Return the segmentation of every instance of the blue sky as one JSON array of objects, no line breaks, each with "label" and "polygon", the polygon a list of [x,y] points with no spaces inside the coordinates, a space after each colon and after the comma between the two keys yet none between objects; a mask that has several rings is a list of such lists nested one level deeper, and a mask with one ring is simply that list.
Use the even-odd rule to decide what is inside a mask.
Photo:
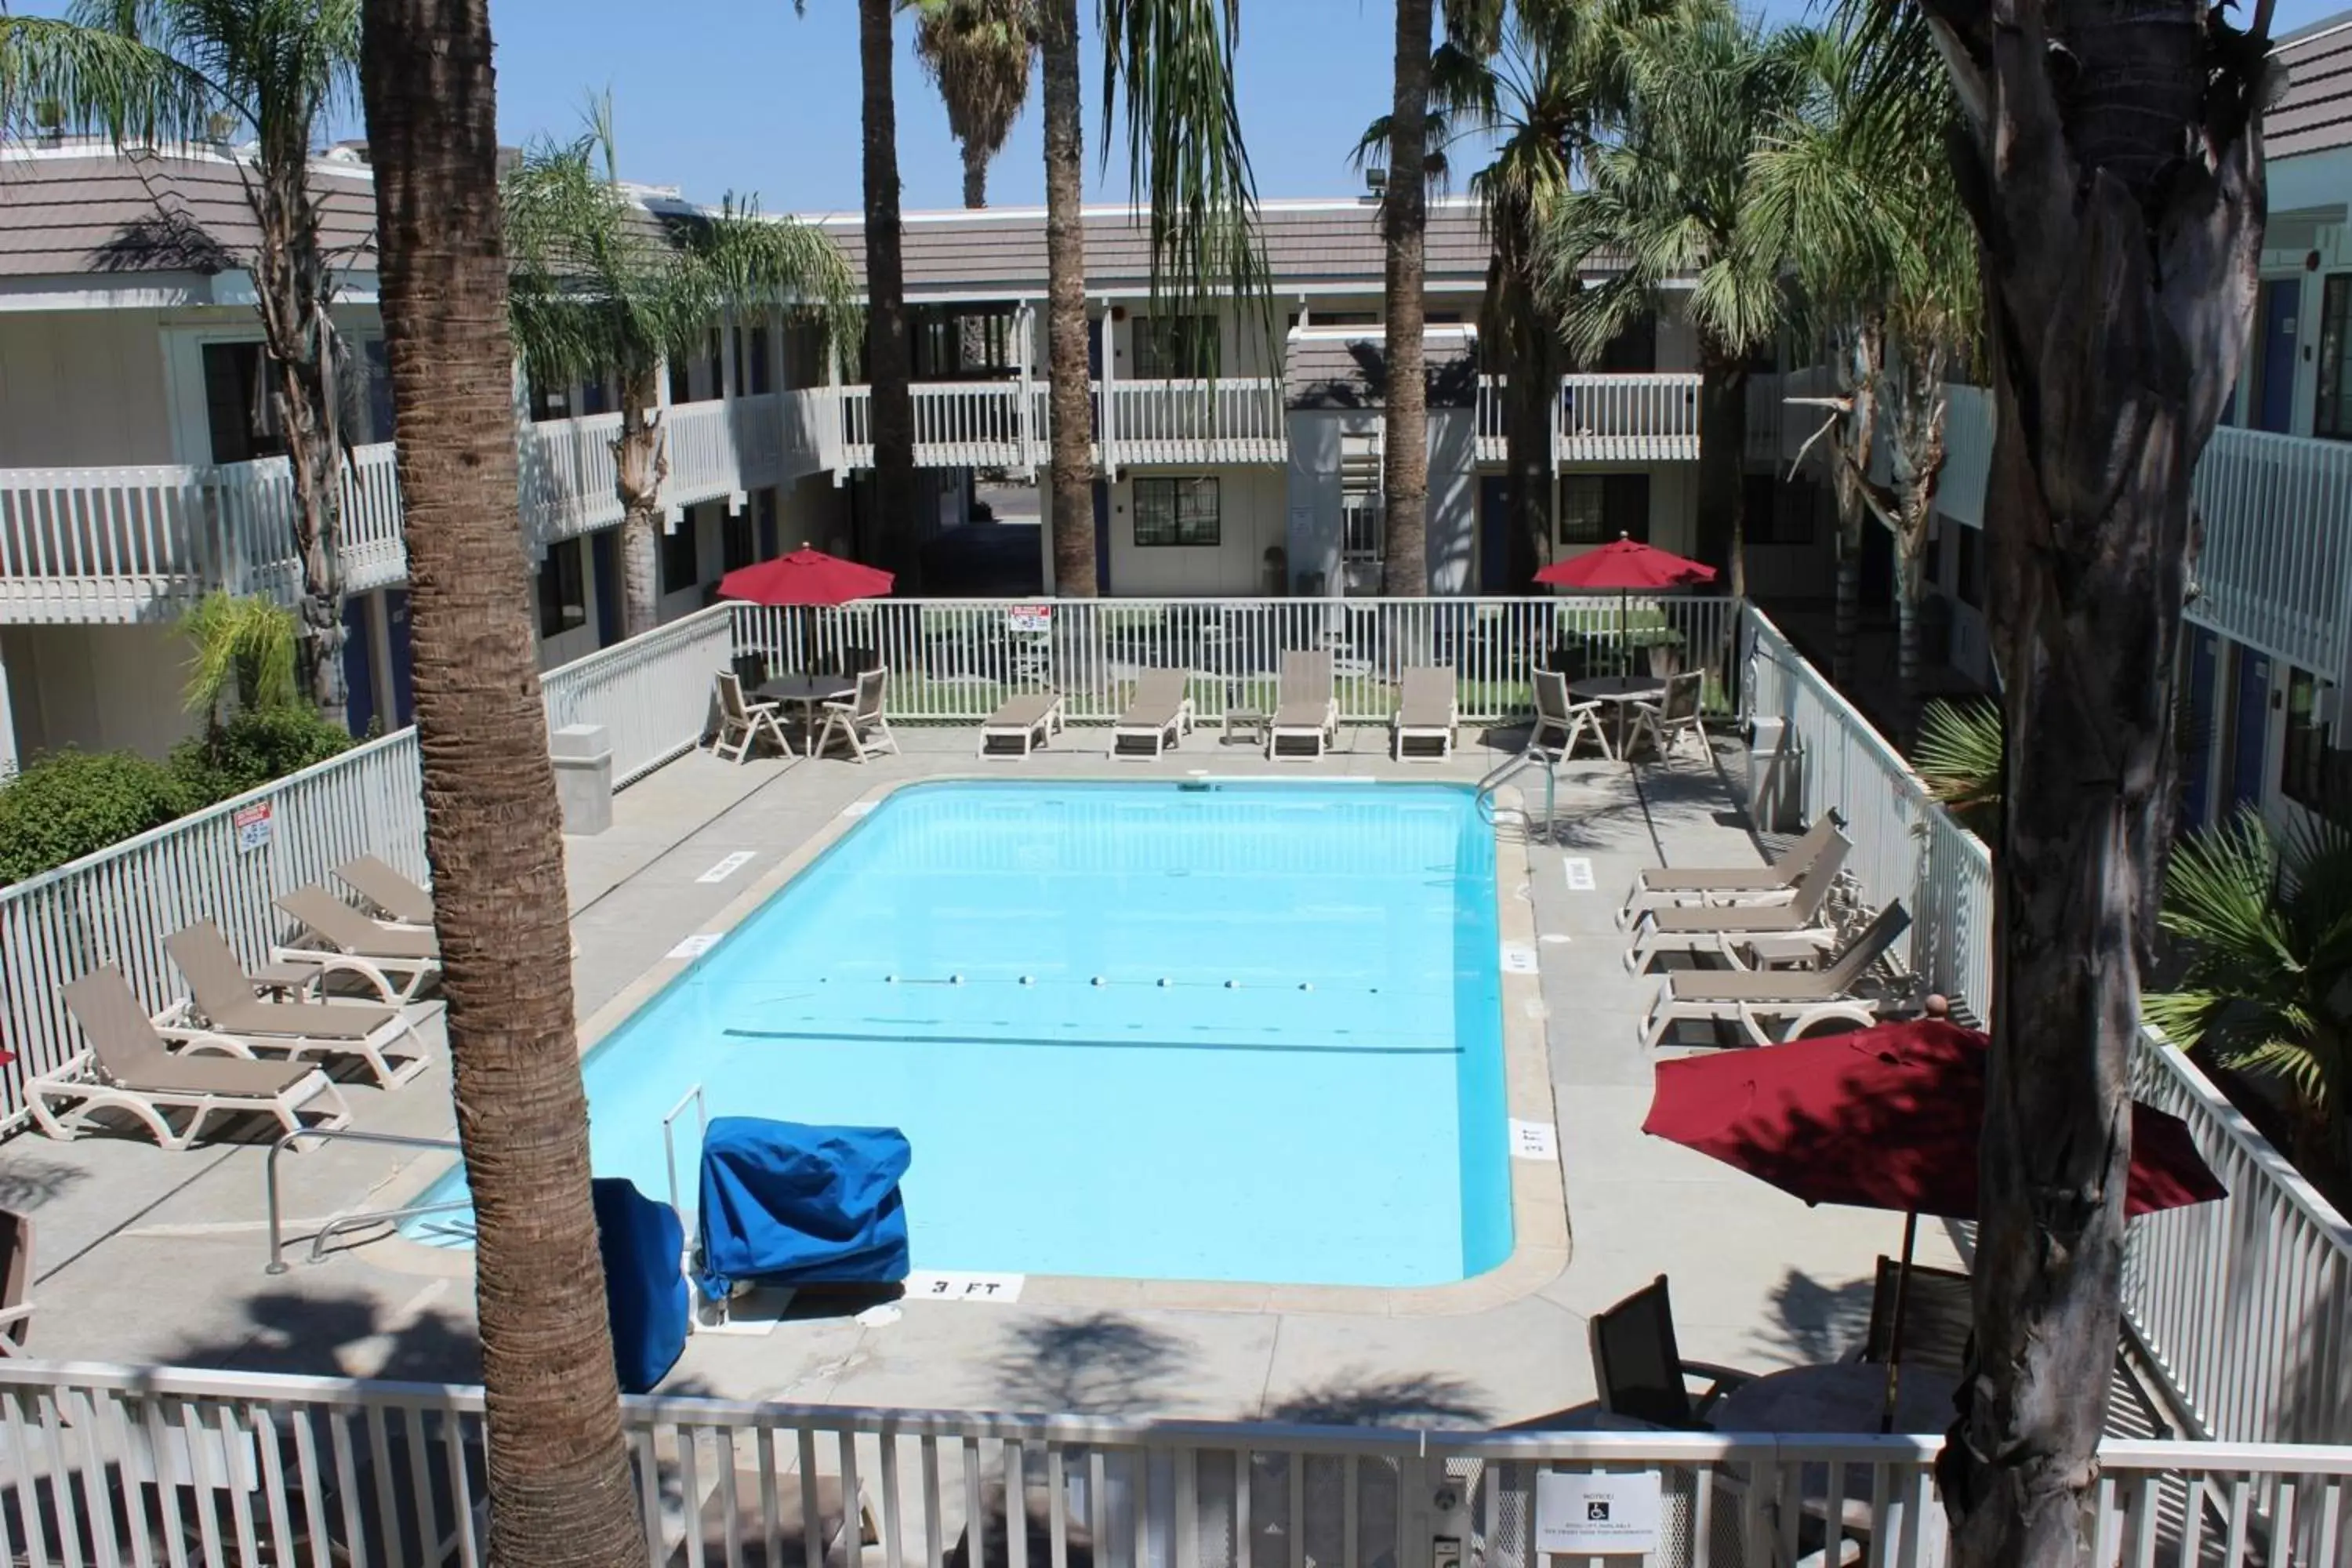
[{"label": "blue sky", "polygon": [[[494,0],[503,136],[515,142],[538,133],[572,134],[586,94],[609,85],[614,95],[623,174],[633,179],[679,185],[694,199],[756,192],[767,211],[856,210],[862,203],[855,0],[808,0],[805,16],[779,0]],[[1244,0],[1239,90],[1244,127],[1263,196],[1337,195],[1362,188],[1346,156],[1364,126],[1387,107],[1393,31],[1386,0]],[[899,159],[908,209],[960,205],[961,168],[934,89],[911,55],[911,21],[901,18],[898,86]],[[990,173],[992,205],[1041,204],[1044,184],[1038,117],[1033,103]],[[1115,147],[1108,170],[1100,162],[1097,47],[1090,35],[1094,4],[1079,0],[1089,31],[1086,51],[1089,197],[1124,195],[1123,147]],[[2346,0],[2280,0],[2274,26],[2282,33],[2338,10]],[[1807,0],[1773,0],[1769,15],[1801,17]],[[67,0],[29,0],[19,12],[60,14]]]}]

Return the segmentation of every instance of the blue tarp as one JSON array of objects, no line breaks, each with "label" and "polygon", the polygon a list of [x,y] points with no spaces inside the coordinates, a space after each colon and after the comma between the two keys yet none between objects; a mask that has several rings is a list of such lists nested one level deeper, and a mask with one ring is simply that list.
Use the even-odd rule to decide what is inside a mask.
[{"label": "blue tarp", "polygon": [[896,1129],[811,1126],[757,1118],[722,1117],[710,1122],[704,1140],[700,1178],[701,1256],[697,1282],[709,1300],[720,1300],[739,1279],[787,1284],[894,1282],[909,1272],[908,1232],[898,1183],[911,1163],[908,1141]]},{"label": "blue tarp", "polygon": [[681,1267],[684,1241],[683,1225],[668,1205],[646,1197],[625,1178],[596,1178],[592,1183],[617,1373],[624,1393],[646,1393],[655,1386],[681,1355],[688,1333],[690,1302]]}]

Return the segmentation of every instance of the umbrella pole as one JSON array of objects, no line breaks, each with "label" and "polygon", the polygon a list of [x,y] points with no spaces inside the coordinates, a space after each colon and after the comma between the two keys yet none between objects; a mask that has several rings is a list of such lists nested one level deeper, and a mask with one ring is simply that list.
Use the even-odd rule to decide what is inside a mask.
[{"label": "umbrella pole", "polygon": [[1892,1431],[1898,1389],[1901,1347],[1906,1304],[1908,1277],[1911,1270],[1916,1240],[1917,1215],[1916,1210],[1906,1213],[1901,1254],[1895,1285],[1883,1410],[1879,1430],[1883,1435]]}]

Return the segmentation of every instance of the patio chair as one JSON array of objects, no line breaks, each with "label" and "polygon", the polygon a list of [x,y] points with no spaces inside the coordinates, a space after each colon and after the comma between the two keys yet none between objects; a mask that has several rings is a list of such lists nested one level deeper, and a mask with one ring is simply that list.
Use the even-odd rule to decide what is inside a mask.
[{"label": "patio chair", "polygon": [[1631,757],[1638,742],[1646,737],[1652,745],[1655,760],[1662,763],[1669,758],[1675,743],[1687,735],[1693,740],[1703,758],[1710,755],[1703,723],[1701,705],[1704,671],[1695,670],[1667,677],[1658,703],[1634,703],[1624,738],[1624,753]]},{"label": "patio chair", "polygon": [[318,972],[318,988],[337,978],[354,977],[365,983],[386,1005],[408,1004],[442,972],[436,935],[429,930],[379,921],[343,901],[320,884],[309,884],[276,897],[275,906],[301,924],[301,931],[294,942],[271,947],[273,963],[310,965]]},{"label": "patio chair", "polygon": [[336,876],[357,892],[385,921],[428,928],[435,924],[433,899],[429,890],[374,855],[363,855],[335,868]]},{"label": "patio chair", "polygon": [[34,1273],[34,1222],[29,1215],[14,1210],[0,1209],[0,1359],[23,1354],[35,1307],[28,1295]]},{"label": "patio chair", "polygon": [[[1425,747],[1419,754],[1428,760],[1444,762],[1452,756],[1459,721],[1456,673],[1451,668],[1412,667],[1402,671],[1399,706],[1391,720],[1392,759],[1402,762],[1416,742]],[[1425,748],[1433,742],[1433,752]]]},{"label": "patio chair", "polygon": [[[154,1021],[166,1040],[216,1033],[238,1040],[257,1052],[283,1052],[292,1060],[326,1054],[352,1055],[365,1062],[381,1087],[391,1089],[414,1079],[429,1063],[425,1045],[413,1024],[399,1008],[351,1002],[280,1002],[262,999],[226,938],[213,922],[204,920],[166,936],[165,948],[190,986],[193,999],[177,1004]],[[411,1049],[395,1057],[390,1049],[404,1038]]]},{"label": "patio chair", "polygon": [[899,748],[884,715],[888,679],[887,667],[878,667],[858,673],[850,702],[830,701],[823,705],[824,719],[810,746],[811,757],[824,754],[837,741],[847,747],[854,760],[862,764],[872,754],[886,749],[896,755]]},{"label": "patio chair", "polygon": [[1737,946],[1761,938],[1798,939],[1827,946],[1835,934],[1824,905],[1843,860],[1834,846],[1801,873],[1788,902],[1768,905],[1655,908],[1640,912],[1633,924],[1634,940],[1624,959],[1629,973],[1643,973],[1653,957],[1663,952],[1707,952],[1729,958]]},{"label": "patio chair", "polygon": [[784,758],[794,755],[782,726],[779,705],[772,702],[754,702],[746,698],[740,677],[731,670],[718,672],[715,680],[720,717],[720,730],[713,744],[713,755],[741,763],[762,735],[772,741]]},{"label": "patio chair", "polygon": [[1790,899],[1801,876],[1836,842],[1843,846],[1835,852],[1842,856],[1850,852],[1851,843],[1843,837],[1843,817],[1833,810],[1824,813],[1797,843],[1770,866],[1682,869],[1647,867],[1638,872],[1616,919],[1622,930],[1645,910],[1685,904],[1769,904]]},{"label": "patio chair", "polygon": [[1571,754],[1579,739],[1590,734],[1604,758],[1613,758],[1614,752],[1601,718],[1601,705],[1597,701],[1573,702],[1568,677],[1559,671],[1545,669],[1533,672],[1535,717],[1527,745],[1530,752],[1545,745],[1547,735],[1558,734],[1557,750],[1562,759]]},{"label": "patio chair", "polygon": [[[1318,759],[1336,742],[1339,711],[1336,695],[1334,658],[1328,649],[1284,652],[1281,660],[1275,713],[1266,725],[1265,756],[1270,760],[1286,755]],[[1304,749],[1285,750],[1285,742],[1304,742]]]},{"label": "patio chair", "polygon": [[1196,721],[1193,703],[1188,692],[1189,672],[1183,669],[1151,668],[1139,672],[1127,705],[1114,725],[1112,754],[1157,758],[1193,729]]},{"label": "patio chair", "polygon": [[[1855,986],[1908,926],[1910,920],[1900,900],[1892,900],[1823,967],[1816,971],[1765,970],[1679,971],[1666,976],[1643,1024],[1643,1045],[1654,1051],[1675,1023],[1685,1020],[1738,1024],[1754,1045],[1768,1045],[1798,1037],[1821,1024],[1839,1020],[1864,1027],[1876,1020],[1878,1003],[1854,994]],[[1769,1020],[1789,1020],[1778,1030],[1769,1026]]]},{"label": "patio chair", "polygon": [[1973,1328],[1972,1284],[1967,1273],[1912,1264],[1903,1286],[1902,1325],[1898,1348],[1894,1323],[1899,1262],[1883,1255],[1877,1258],[1872,1309],[1866,1338],[1857,1359],[1884,1365],[1892,1358],[1906,1366],[1933,1370],[1957,1379],[1964,1375],[1968,1342]]},{"label": "patio chair", "polygon": [[1009,698],[981,725],[977,755],[1026,757],[1064,728],[1064,698],[1056,691],[1024,693]]},{"label": "patio chair", "polygon": [[[191,1035],[170,1050],[120,971],[110,965],[89,971],[64,987],[64,999],[89,1047],[58,1071],[29,1079],[24,1088],[29,1110],[45,1134],[68,1141],[100,1111],[121,1111],[147,1128],[166,1151],[190,1148],[214,1116],[257,1113],[274,1117],[288,1132],[348,1126],[350,1110],[331,1079],[310,1064],[260,1062],[243,1043],[217,1035]],[[185,1112],[185,1127],[174,1127],[171,1112]]]},{"label": "patio chair", "polygon": [[[1600,1402],[1611,1414],[1663,1427],[1687,1430],[1711,1430],[1705,1417],[1720,1397],[1750,1380],[1751,1374],[1711,1363],[1685,1361],[1680,1356],[1674,1326],[1667,1277],[1662,1273],[1652,1283],[1591,1319],[1589,1338]],[[1688,1383],[1695,1377],[1707,1379],[1708,1386],[1694,1400]]]}]

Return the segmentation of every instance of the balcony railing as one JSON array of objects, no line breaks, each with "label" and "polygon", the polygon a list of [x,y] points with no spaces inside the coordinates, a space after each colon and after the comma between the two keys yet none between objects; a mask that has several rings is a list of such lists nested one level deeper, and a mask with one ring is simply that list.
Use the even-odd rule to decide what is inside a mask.
[{"label": "balcony railing", "polygon": [[[1030,383],[1024,409],[1024,384],[1013,382],[918,384],[913,388],[916,465],[927,468],[1028,468],[1047,460],[1043,387]],[[819,395],[832,398],[838,407],[840,467],[854,469],[874,465],[871,387],[861,384],[832,389]]]},{"label": "balcony railing", "polygon": [[1283,383],[1275,378],[1221,378],[1213,383],[1201,380],[1114,381],[1111,385],[1106,454],[1109,466],[1194,463],[1279,463],[1287,459],[1288,445]]},{"label": "balcony railing", "polygon": [[[1698,395],[1701,378],[1695,373],[1576,374],[1563,376],[1552,414],[1552,463],[1630,463],[1696,461],[1698,455]],[[1508,456],[1504,402],[1507,376],[1481,376],[1477,397],[1478,457],[1482,462],[1501,462]]]}]

